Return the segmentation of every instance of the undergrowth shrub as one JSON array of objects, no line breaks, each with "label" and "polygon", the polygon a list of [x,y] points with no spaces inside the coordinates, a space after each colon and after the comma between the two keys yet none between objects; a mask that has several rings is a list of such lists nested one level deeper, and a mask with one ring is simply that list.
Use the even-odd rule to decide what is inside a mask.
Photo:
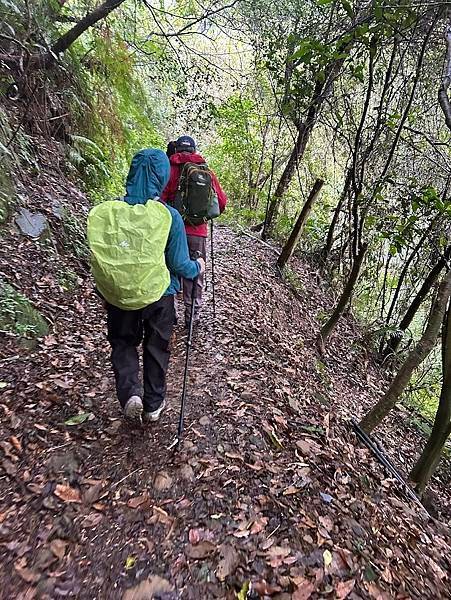
[{"label": "undergrowth shrub", "polygon": [[34,306],[29,301],[27,298],[10,285],[0,278],[0,331],[3,333],[11,334],[24,339],[35,339],[44,336],[48,334],[48,325],[44,318]]}]

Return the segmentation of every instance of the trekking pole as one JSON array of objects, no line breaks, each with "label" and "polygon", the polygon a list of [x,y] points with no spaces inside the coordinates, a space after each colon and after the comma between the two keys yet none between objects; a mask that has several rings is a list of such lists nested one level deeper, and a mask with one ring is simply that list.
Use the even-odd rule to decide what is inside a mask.
[{"label": "trekking pole", "polygon": [[[187,339],[184,371],[181,401],[181,406],[178,427],[177,434],[174,440],[167,449],[169,450],[173,448],[178,449],[182,438],[184,426],[184,414],[186,401],[187,381],[189,358],[189,354],[192,343],[192,339],[194,320],[194,315],[196,292],[198,279],[197,275],[192,283],[191,304],[189,326]],[[201,253],[197,252],[197,257],[201,257]]]},{"label": "trekking pole", "polygon": [[211,266],[212,270],[211,279],[212,292],[213,314],[213,326],[216,319],[215,291],[215,281],[214,258],[214,252],[213,229],[213,219],[210,222],[210,237],[211,247],[210,251],[211,257]]},{"label": "trekking pole", "polygon": [[402,477],[390,461],[377,446],[364,430],[363,431],[354,419],[351,419],[351,424],[357,436],[363,443],[373,454],[376,458],[385,468],[401,485],[405,494],[406,494],[408,498],[412,500],[429,516],[430,516],[417,495]]}]

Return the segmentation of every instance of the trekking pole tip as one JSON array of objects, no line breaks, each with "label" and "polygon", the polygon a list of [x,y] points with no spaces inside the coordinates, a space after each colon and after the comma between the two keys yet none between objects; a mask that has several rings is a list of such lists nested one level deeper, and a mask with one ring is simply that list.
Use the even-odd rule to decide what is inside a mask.
[{"label": "trekking pole tip", "polygon": [[173,449],[174,451],[178,450],[178,449],[180,445],[180,437],[178,436],[176,436],[172,443],[168,446],[167,450],[171,450]]}]

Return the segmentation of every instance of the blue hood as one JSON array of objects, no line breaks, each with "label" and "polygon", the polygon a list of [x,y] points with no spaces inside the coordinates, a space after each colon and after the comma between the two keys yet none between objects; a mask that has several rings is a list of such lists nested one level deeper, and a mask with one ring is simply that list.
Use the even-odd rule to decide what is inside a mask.
[{"label": "blue hood", "polygon": [[153,199],[160,196],[169,179],[170,171],[170,164],[166,155],[162,150],[156,149],[143,149],[134,155],[126,181],[126,194],[124,200],[132,205],[139,204],[145,204],[149,199]]}]

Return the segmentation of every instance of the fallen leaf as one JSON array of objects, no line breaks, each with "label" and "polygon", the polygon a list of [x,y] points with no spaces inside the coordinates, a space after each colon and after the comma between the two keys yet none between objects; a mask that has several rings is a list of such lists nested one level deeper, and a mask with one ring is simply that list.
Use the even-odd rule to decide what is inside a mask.
[{"label": "fallen leaf", "polygon": [[102,494],[103,488],[103,484],[104,483],[100,482],[93,485],[86,490],[83,495],[83,504],[90,505],[94,503],[99,499]]},{"label": "fallen leaf", "polygon": [[338,583],[335,589],[336,595],[336,600],[344,600],[349,594],[353,589],[355,585],[355,580],[352,579],[347,581],[342,581]]},{"label": "fallen leaf", "polygon": [[320,495],[324,502],[328,503],[328,504],[332,502],[333,498],[331,495],[326,493],[320,492]]},{"label": "fallen leaf", "polygon": [[250,529],[250,533],[254,535],[260,533],[266,526],[268,522],[268,517],[263,517],[253,522],[251,527]]},{"label": "fallen leaf", "polygon": [[51,551],[57,558],[62,559],[64,556],[66,551],[67,543],[67,542],[60,539],[54,539],[50,544],[50,549]]},{"label": "fallen leaf", "polygon": [[240,539],[240,538],[244,538],[249,537],[250,533],[251,533],[250,530],[246,529],[244,530],[240,530],[233,533],[233,536]]},{"label": "fallen leaf", "polygon": [[323,553],[324,564],[326,568],[332,563],[333,558],[331,553],[327,548]]},{"label": "fallen leaf", "polygon": [[334,526],[333,522],[331,518],[327,516],[320,516],[319,519],[319,521],[324,528],[329,532],[331,532],[332,531]]},{"label": "fallen leaf", "polygon": [[73,387],[73,383],[71,382],[65,381],[59,378],[54,378],[53,381],[54,384],[59,387],[63,389],[69,389]]},{"label": "fallen leaf", "polygon": [[281,591],[281,587],[280,586],[268,584],[265,580],[261,580],[252,584],[252,589],[256,591],[260,596],[271,596]]},{"label": "fallen leaf", "polygon": [[2,466],[5,471],[8,475],[13,476],[17,474],[17,467],[14,463],[7,459],[4,459],[1,463]]},{"label": "fallen leaf", "polygon": [[296,441],[296,446],[301,450],[302,454],[307,455],[312,455],[316,456],[321,450],[320,445],[313,440],[307,438],[300,440]]},{"label": "fallen leaf", "polygon": [[20,453],[22,452],[22,446],[20,441],[19,440],[16,436],[12,436],[11,435],[10,440],[15,449]]},{"label": "fallen leaf", "polygon": [[153,506],[153,514],[152,519],[156,519],[155,520],[154,522],[158,522],[163,524],[166,525],[171,525],[174,521],[174,517],[172,517],[163,509],[157,506]]},{"label": "fallen leaf", "polygon": [[273,546],[268,550],[267,555],[267,561],[273,568],[277,568],[281,566],[287,556],[291,553],[291,549],[287,547]]},{"label": "fallen leaf", "polygon": [[189,530],[188,536],[189,542],[193,545],[195,545],[199,543],[203,537],[203,529],[193,528]]},{"label": "fallen leaf", "polygon": [[185,547],[185,552],[188,557],[196,560],[205,558],[215,553],[216,551],[216,546],[214,543],[207,541],[203,541],[195,545],[189,544]]},{"label": "fallen leaf", "polygon": [[40,579],[40,575],[31,569],[26,566],[27,564],[26,559],[23,557],[15,562],[14,565],[15,570],[22,579],[28,583],[32,583],[36,582]]},{"label": "fallen leaf", "polygon": [[0,390],[5,388],[8,387],[8,383],[4,381],[0,381]]},{"label": "fallen leaf", "polygon": [[65,502],[70,503],[80,503],[81,501],[80,491],[76,489],[66,485],[58,484],[54,490],[54,494],[59,498]]},{"label": "fallen leaf", "polygon": [[13,448],[12,444],[6,441],[1,441],[0,443],[0,447],[3,451],[6,457],[11,458],[14,460],[17,460],[17,458],[13,452],[12,453],[12,448]]},{"label": "fallen leaf", "polygon": [[371,598],[375,600],[390,600],[390,595],[385,592],[379,588],[376,584],[372,583],[369,583],[367,587],[368,587],[368,592]]},{"label": "fallen leaf", "polygon": [[246,600],[248,597],[250,582],[248,581],[246,581],[243,585],[237,596],[237,600]]},{"label": "fallen leaf", "polygon": [[128,570],[132,569],[135,566],[136,562],[136,558],[133,556],[128,556],[125,562],[125,569]]},{"label": "fallen leaf", "polygon": [[180,468],[179,473],[181,478],[187,481],[191,481],[194,479],[195,475],[193,468],[189,465],[184,465]]},{"label": "fallen leaf", "polygon": [[134,509],[140,506],[149,500],[149,496],[145,491],[142,495],[132,498],[127,502],[127,506]]},{"label": "fallen leaf", "polygon": [[363,576],[366,581],[371,582],[375,581],[377,579],[377,575],[371,565],[372,564],[367,564],[365,568]]},{"label": "fallen leaf", "polygon": [[295,591],[292,595],[292,600],[308,600],[311,596],[315,589],[314,585],[311,581],[306,578],[299,577],[296,580],[297,589]]},{"label": "fallen leaf", "polygon": [[218,564],[216,571],[216,575],[222,583],[228,576],[233,574],[238,566],[240,561],[239,553],[230,545],[225,544],[219,548],[221,558]]},{"label": "fallen leaf", "polygon": [[102,521],[103,517],[104,516],[100,513],[92,512],[83,519],[81,523],[81,527],[84,528],[90,528],[95,527]]},{"label": "fallen leaf", "polygon": [[274,538],[270,538],[266,540],[262,544],[261,549],[264,551],[268,549],[273,546],[275,542]]},{"label": "fallen leaf", "polygon": [[284,490],[283,495],[284,496],[296,494],[301,491],[300,488],[298,488],[294,486],[290,486]]},{"label": "fallen leaf", "polygon": [[85,412],[87,413],[81,413],[69,418],[69,419],[65,421],[65,425],[72,426],[81,424],[88,420],[91,414],[90,412]]},{"label": "fallen leaf", "polygon": [[156,596],[162,594],[169,593],[174,589],[168,581],[158,576],[152,576],[141,582],[136,586],[126,591],[125,592],[121,600],[150,600]]},{"label": "fallen leaf", "polygon": [[154,480],[154,488],[158,491],[164,491],[170,489],[172,485],[172,480],[168,473],[164,471],[158,472]]}]

